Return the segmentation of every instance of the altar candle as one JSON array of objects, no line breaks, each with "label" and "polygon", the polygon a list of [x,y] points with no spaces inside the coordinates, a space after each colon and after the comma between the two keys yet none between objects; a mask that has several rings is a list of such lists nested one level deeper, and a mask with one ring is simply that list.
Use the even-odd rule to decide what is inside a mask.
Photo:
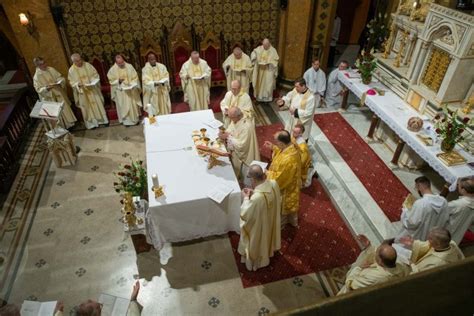
[{"label": "altar candle", "polygon": [[157,174],[153,174],[152,177],[153,186],[157,188],[159,187],[159,182]]}]

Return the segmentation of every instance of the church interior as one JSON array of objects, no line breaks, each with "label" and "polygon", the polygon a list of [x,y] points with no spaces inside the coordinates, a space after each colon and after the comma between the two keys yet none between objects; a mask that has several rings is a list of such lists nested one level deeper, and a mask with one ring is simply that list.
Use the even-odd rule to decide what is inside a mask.
[{"label": "church interior", "polygon": [[348,315],[442,314],[467,315],[474,313],[474,24],[474,1],[468,0],[49,0],[0,0],[0,315]]}]

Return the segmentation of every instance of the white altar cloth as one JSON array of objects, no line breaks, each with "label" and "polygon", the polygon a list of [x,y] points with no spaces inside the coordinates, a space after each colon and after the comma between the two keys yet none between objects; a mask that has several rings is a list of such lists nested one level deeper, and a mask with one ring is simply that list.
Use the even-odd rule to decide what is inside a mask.
[{"label": "white altar cloth", "polygon": [[[147,233],[147,239],[158,251],[168,242],[180,242],[208,236],[222,234],[232,231],[239,231],[240,208],[241,200],[240,188],[229,159],[224,157],[218,159],[225,162],[225,166],[217,166],[211,169],[207,169],[207,158],[198,156],[192,138],[192,132],[206,127],[208,136],[212,141],[217,137],[218,129],[214,129],[205,124],[215,119],[211,110],[205,110],[159,116],[155,117],[157,122],[151,126],[146,118],[144,124],[148,183],[149,209],[146,215]],[[234,190],[219,204],[207,197],[212,189],[221,185],[229,186]],[[156,200],[152,189],[151,175],[157,173],[159,182],[164,188],[164,195]]]},{"label": "white altar cloth", "polygon": [[[380,82],[373,82],[368,85],[363,84],[360,78],[348,78],[345,74],[349,71],[341,71],[338,75],[339,80],[353,93],[360,99],[363,93],[371,88],[376,87],[385,90],[385,96],[375,95],[366,95],[365,104],[384,122],[409,146],[425,161],[449,183],[451,184],[450,191],[456,191],[457,180],[462,177],[474,175],[474,170],[470,168],[467,164],[449,167],[442,162],[436,155],[442,152],[440,148],[440,141],[436,142],[433,146],[427,146],[417,137],[415,132],[409,131],[407,128],[408,119],[414,116],[424,118],[424,117],[398,96]],[[469,162],[474,162],[474,157],[457,145],[456,150]],[[431,123],[431,122],[424,120],[424,128]]]}]

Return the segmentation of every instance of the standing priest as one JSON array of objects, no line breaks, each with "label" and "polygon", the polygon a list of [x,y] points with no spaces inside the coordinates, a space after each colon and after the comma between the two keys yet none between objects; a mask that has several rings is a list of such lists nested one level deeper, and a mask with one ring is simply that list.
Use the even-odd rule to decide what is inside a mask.
[{"label": "standing priest", "polygon": [[71,55],[71,60],[73,64],[69,69],[68,78],[70,84],[73,90],[74,94],[75,103],[81,110],[84,122],[87,129],[95,128],[102,124],[109,124],[104,107],[104,99],[100,89],[100,78],[95,68],[89,62],[84,62],[79,54],[76,53]]},{"label": "standing priest", "polygon": [[41,101],[63,102],[63,109],[61,115],[61,123],[65,128],[69,128],[73,126],[77,120],[71,109],[71,104],[66,91],[66,85],[65,80],[61,74],[55,69],[47,65],[43,58],[37,57],[32,60],[36,67],[36,71],[33,78],[34,87],[38,94]]},{"label": "standing priest", "polygon": [[249,93],[249,89],[252,69],[252,64],[249,56],[244,53],[240,47],[235,47],[232,54],[224,61],[223,66],[227,81],[227,89],[230,90],[232,81],[239,80],[242,86],[242,90],[246,93]]},{"label": "standing priest", "polygon": [[140,94],[140,85],[137,72],[136,71],[131,64],[125,62],[125,61],[121,55],[116,55],[115,60],[115,64],[112,66],[107,75],[112,88],[112,100],[116,103],[118,116],[120,122],[127,126],[136,125],[139,121],[140,111],[139,109],[142,105]]},{"label": "standing priest", "polygon": [[228,112],[230,108],[237,107],[243,112],[244,116],[254,122],[254,114],[252,102],[250,96],[241,88],[241,84],[239,80],[234,80],[231,84],[231,89],[225,95],[223,99],[220,104],[223,116],[224,126],[227,128],[231,122],[228,116]]},{"label": "standing priest", "polygon": [[254,96],[258,102],[271,102],[273,98],[273,92],[276,86],[276,79],[278,75],[278,65],[279,57],[275,48],[271,44],[267,38],[262,41],[262,45],[254,49],[251,55],[251,59],[253,66],[253,71],[252,82],[254,89]]},{"label": "standing priest", "polygon": [[179,74],[181,79],[182,88],[184,93],[184,101],[188,103],[191,111],[204,110],[208,109],[210,102],[211,69],[205,60],[201,59],[197,51],[193,51],[188,61],[183,64]]},{"label": "standing priest", "polygon": [[271,256],[281,248],[281,232],[280,227],[281,197],[278,185],[274,180],[267,180],[264,172],[260,166],[256,165],[251,165],[247,176],[250,180],[252,189],[245,188],[243,191],[244,200],[241,207],[240,222],[241,235],[238,247],[238,251],[241,256],[241,260],[249,271],[255,271],[258,269],[269,265]]},{"label": "standing priest", "polygon": [[144,106],[151,105],[146,108],[147,112],[152,115],[165,115],[171,113],[171,102],[169,94],[170,89],[169,76],[166,66],[158,62],[155,53],[149,53],[147,59],[148,61],[142,70],[143,94]]}]

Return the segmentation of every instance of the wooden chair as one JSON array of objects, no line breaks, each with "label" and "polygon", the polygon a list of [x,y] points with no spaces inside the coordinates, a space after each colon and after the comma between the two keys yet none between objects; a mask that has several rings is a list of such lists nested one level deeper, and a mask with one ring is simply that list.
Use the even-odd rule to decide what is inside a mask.
[{"label": "wooden chair", "polygon": [[192,37],[191,33],[187,31],[183,25],[179,21],[174,27],[169,36],[169,46],[171,82],[172,84],[172,92],[173,96],[177,91],[182,91],[181,82],[179,75],[182,66],[189,58],[192,51]]},{"label": "wooden chair", "polygon": [[200,44],[200,55],[208,64],[212,71],[211,76],[211,86],[219,86],[226,87],[226,78],[224,72],[222,68],[222,50],[221,43],[220,39],[211,32],[208,32]]}]

